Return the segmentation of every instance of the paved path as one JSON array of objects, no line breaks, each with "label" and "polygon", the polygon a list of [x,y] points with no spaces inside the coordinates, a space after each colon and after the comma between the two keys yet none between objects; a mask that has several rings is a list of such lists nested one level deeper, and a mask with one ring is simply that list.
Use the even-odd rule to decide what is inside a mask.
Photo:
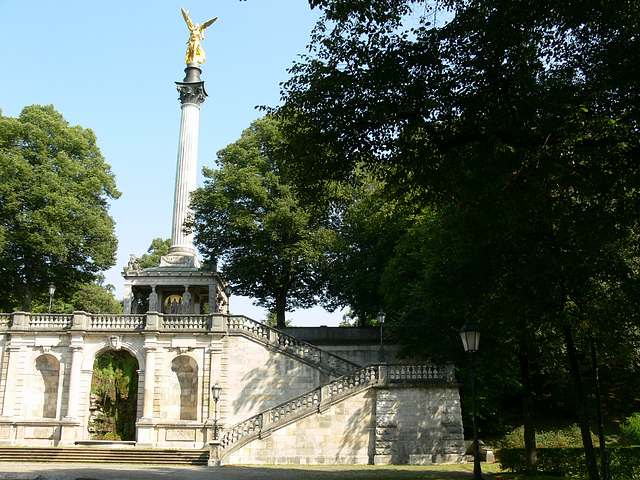
[{"label": "paved path", "polygon": [[210,467],[109,464],[77,464],[0,462],[0,480],[172,480],[299,480],[349,479],[353,480],[366,479],[461,479],[466,480],[470,478],[471,467],[463,471],[441,471],[427,467],[395,467],[373,466],[369,467],[331,466],[298,467],[294,466],[279,467],[237,466]]}]

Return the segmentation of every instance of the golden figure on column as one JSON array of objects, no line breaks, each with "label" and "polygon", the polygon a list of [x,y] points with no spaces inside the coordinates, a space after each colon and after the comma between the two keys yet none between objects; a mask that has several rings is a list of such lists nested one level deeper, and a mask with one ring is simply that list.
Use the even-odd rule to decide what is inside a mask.
[{"label": "golden figure on column", "polygon": [[218,17],[216,17],[201,24],[195,23],[192,22],[189,16],[189,11],[185,11],[182,7],[182,13],[190,31],[190,37],[187,43],[188,46],[186,54],[186,63],[188,64],[191,62],[203,63],[206,59],[204,51],[201,45],[201,41],[204,40],[204,33],[206,28],[216,21]]}]

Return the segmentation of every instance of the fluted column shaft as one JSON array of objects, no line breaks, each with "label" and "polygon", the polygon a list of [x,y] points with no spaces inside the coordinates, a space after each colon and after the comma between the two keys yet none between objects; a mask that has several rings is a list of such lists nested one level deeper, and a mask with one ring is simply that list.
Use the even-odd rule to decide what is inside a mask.
[{"label": "fluted column shaft", "polygon": [[204,89],[204,82],[199,79],[201,71],[198,65],[190,62],[185,70],[186,76],[183,82],[176,82],[180,96],[182,106],[175,188],[172,233],[172,244],[169,251],[169,255],[180,255],[195,256],[195,249],[193,244],[194,234],[184,234],[184,224],[192,211],[190,207],[190,195],[196,188],[197,174],[200,106],[207,95]]}]

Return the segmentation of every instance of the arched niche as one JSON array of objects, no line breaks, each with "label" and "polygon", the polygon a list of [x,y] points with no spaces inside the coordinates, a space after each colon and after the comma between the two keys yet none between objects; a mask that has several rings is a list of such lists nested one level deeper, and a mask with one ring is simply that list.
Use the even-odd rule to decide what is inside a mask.
[{"label": "arched niche", "polygon": [[27,408],[27,416],[31,418],[56,418],[58,414],[58,404],[60,381],[60,362],[53,354],[42,354],[35,358],[32,370],[31,381],[29,387],[29,394],[26,398]]},{"label": "arched niche", "polygon": [[188,355],[181,355],[174,358],[171,364],[169,411],[170,418],[182,420],[197,420],[198,404],[198,365],[195,359]]}]

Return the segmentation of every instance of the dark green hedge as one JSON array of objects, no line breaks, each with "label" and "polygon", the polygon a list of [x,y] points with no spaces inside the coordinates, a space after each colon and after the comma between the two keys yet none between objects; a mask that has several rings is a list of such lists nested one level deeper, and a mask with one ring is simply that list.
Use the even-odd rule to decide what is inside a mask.
[{"label": "dark green hedge", "polygon": [[[580,448],[541,448],[537,450],[538,462],[538,473],[547,475],[560,476],[586,476],[587,472],[584,463],[584,450]],[[608,447],[611,458],[611,470],[612,478],[619,480],[627,479],[640,480],[640,445],[630,447]],[[525,473],[525,449],[503,449],[498,452],[501,468],[516,473]],[[599,461],[599,449],[597,455]]]}]

